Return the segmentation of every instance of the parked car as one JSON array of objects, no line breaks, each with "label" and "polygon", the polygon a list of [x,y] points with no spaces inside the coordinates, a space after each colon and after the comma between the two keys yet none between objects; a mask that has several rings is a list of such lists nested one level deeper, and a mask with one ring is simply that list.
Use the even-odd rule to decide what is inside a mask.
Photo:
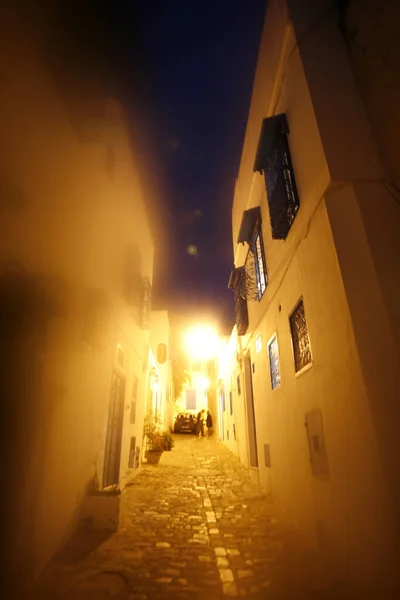
[{"label": "parked car", "polygon": [[187,432],[192,433],[196,433],[196,417],[189,413],[181,413],[176,416],[174,427],[174,433],[182,433]]}]

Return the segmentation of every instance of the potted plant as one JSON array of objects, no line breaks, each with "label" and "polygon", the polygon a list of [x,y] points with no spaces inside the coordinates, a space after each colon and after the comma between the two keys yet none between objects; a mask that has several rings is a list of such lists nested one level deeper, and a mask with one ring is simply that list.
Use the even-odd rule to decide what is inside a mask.
[{"label": "potted plant", "polygon": [[144,420],[144,433],[146,440],[146,451],[145,455],[147,460],[147,463],[157,465],[165,448],[162,434],[160,428],[160,419],[155,415],[153,411],[149,411]]},{"label": "potted plant", "polygon": [[172,437],[167,433],[163,433],[162,439],[163,443],[163,447],[165,451],[171,451],[175,444],[175,443]]}]

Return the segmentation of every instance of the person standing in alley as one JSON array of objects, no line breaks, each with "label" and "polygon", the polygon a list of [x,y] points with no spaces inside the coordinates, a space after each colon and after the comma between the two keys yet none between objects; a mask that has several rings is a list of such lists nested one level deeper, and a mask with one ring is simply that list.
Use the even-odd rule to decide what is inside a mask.
[{"label": "person standing in alley", "polygon": [[207,431],[207,435],[212,435],[213,431],[213,420],[210,411],[207,411],[206,421]]},{"label": "person standing in alley", "polygon": [[204,429],[204,415],[205,411],[203,410],[199,412],[197,416],[197,436],[200,437],[200,434],[202,438],[203,437],[205,436]]}]

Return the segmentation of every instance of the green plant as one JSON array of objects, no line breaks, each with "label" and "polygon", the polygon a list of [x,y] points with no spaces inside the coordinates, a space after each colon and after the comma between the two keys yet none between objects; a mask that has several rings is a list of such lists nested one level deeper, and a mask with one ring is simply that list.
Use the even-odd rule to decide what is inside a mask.
[{"label": "green plant", "polygon": [[164,451],[164,446],[162,433],[161,428],[161,419],[159,415],[150,410],[145,417],[144,422],[144,427],[143,431],[146,438],[146,446],[148,451],[159,452]]},{"label": "green plant", "polygon": [[152,435],[153,436],[148,436],[147,441],[147,449],[148,451],[157,452],[163,452],[165,449],[164,444],[163,437],[155,435],[154,436]]},{"label": "green plant", "polygon": [[169,451],[171,451],[175,444],[174,440],[173,439],[168,433],[164,433],[162,437],[163,441],[164,450]]}]

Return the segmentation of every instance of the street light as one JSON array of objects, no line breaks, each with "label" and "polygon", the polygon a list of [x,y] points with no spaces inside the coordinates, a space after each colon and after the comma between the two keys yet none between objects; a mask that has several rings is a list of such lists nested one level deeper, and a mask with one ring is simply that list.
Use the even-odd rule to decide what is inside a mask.
[{"label": "street light", "polygon": [[212,326],[206,325],[200,325],[193,327],[186,332],[184,339],[185,348],[190,358],[196,361],[206,361],[211,359],[218,355],[221,340],[216,330]]}]

